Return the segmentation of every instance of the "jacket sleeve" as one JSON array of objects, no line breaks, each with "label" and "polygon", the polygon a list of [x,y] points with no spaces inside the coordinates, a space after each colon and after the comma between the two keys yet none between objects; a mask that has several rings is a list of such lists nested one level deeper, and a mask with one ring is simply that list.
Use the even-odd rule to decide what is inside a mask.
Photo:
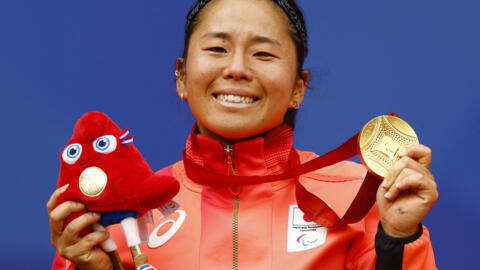
[{"label": "jacket sleeve", "polygon": [[432,246],[431,245],[427,228],[420,224],[417,233],[409,237],[403,238],[395,238],[388,235],[384,232],[380,223],[379,222],[375,242],[375,248],[377,256],[376,261],[376,270],[389,269],[394,270],[399,269],[436,269]]},{"label": "jacket sleeve", "polygon": [[404,269],[437,269],[436,265],[432,246],[430,240],[429,232],[425,226],[422,226],[423,232],[421,236],[416,240],[410,243],[406,244],[404,248],[403,259],[403,263]]},{"label": "jacket sleeve", "polygon": [[75,268],[74,264],[64,258],[63,258],[60,256],[59,256],[58,252],[56,252],[52,266],[52,270],[74,270]]},{"label": "jacket sleeve", "polygon": [[405,238],[393,238],[384,233],[379,221],[379,216],[377,207],[375,204],[366,216],[358,225],[363,226],[364,232],[363,237],[354,241],[347,256],[346,269],[358,270],[369,269],[381,270],[386,269],[390,270],[405,269],[432,270],[437,269],[428,231],[426,227],[420,225],[419,230],[415,235]]}]

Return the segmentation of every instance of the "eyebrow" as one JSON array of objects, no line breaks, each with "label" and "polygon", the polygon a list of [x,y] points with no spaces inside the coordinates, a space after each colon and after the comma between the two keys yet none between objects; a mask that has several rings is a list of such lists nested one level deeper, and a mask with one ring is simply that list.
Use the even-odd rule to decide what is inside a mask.
[{"label": "eyebrow", "polygon": [[[257,43],[268,43],[280,46],[281,45],[278,41],[265,36],[255,35],[251,40],[252,42]],[[231,37],[231,35],[225,32],[210,32],[203,35],[202,38],[211,38],[230,39]]]},{"label": "eyebrow", "polygon": [[214,38],[229,39],[230,37],[231,36],[227,33],[223,32],[208,32],[201,37],[204,38]]},{"label": "eyebrow", "polygon": [[252,40],[256,43],[267,43],[274,44],[280,46],[280,42],[279,42],[276,40],[272,39],[268,37],[262,36],[254,36]]}]

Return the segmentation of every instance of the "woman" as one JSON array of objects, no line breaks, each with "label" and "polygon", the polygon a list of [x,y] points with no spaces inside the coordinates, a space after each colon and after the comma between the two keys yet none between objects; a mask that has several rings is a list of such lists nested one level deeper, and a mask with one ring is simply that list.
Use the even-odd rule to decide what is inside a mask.
[{"label": "woman", "polygon": [[[434,269],[435,264],[427,230],[420,223],[438,197],[435,181],[428,169],[431,158],[431,151],[426,146],[419,145],[406,148],[403,157],[389,172],[377,193],[377,203],[360,222],[327,229],[312,222],[296,204],[294,179],[252,185],[217,188],[191,174],[187,176],[188,163],[181,161],[156,173],[173,175],[181,182],[181,189],[175,200],[181,204],[180,209],[167,219],[155,215],[153,225],[149,227],[149,243],[141,249],[149,255],[149,263],[162,269],[374,269]],[[309,75],[302,67],[307,51],[304,18],[293,0],[214,0],[198,1],[187,17],[184,54],[176,62],[177,91],[180,98],[188,102],[197,122],[187,142],[184,158],[209,171],[231,175],[269,175],[283,173],[293,165],[291,153],[293,137],[289,128],[282,123],[293,123],[295,111],[303,101]],[[53,269],[73,268],[72,263],[81,269],[112,269],[109,257],[97,246],[109,236],[103,232],[94,232],[79,238],[79,232],[99,219],[98,215],[91,213],[79,217],[62,230],[64,219],[73,212],[81,210],[83,205],[69,201],[55,207],[56,199],[63,189],[56,190],[47,204],[53,243],[60,255],[70,261],[56,256]],[[349,162],[342,162],[302,176],[322,185],[323,199],[330,203],[333,209],[341,211],[347,206],[365,172],[362,166]],[[128,248],[124,246],[121,230],[112,225],[110,233],[119,246],[124,266],[133,267]],[[316,157],[314,153],[297,151],[301,163]],[[343,184],[328,185],[330,178],[344,179]]]}]

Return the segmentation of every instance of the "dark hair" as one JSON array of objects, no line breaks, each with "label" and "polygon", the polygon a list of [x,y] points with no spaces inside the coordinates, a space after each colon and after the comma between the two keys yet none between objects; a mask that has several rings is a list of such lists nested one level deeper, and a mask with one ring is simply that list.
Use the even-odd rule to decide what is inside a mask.
[{"label": "dark hair", "polygon": [[[300,78],[305,79],[302,73],[304,61],[308,54],[308,39],[305,21],[303,14],[295,0],[269,0],[281,8],[289,19],[290,23],[290,31],[291,37],[294,42],[296,49],[297,69],[297,73]],[[190,38],[199,22],[199,15],[203,9],[212,0],[197,0],[197,2],[188,13],[185,27],[184,48],[182,55],[185,64],[187,60],[187,56]],[[284,117],[284,122],[290,126],[292,130],[294,129],[297,109],[289,108]]]}]

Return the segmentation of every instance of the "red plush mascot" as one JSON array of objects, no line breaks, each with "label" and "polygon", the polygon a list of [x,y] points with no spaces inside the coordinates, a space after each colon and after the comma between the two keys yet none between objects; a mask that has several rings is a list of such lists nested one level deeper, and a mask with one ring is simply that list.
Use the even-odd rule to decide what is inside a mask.
[{"label": "red plush mascot", "polygon": [[[58,204],[68,200],[80,202],[86,206],[83,212],[73,214],[67,218],[65,225],[78,216],[89,211],[99,212],[103,215],[98,224],[93,225],[93,230],[105,230],[104,227],[120,222],[124,230],[127,242],[137,267],[146,266],[147,257],[139,250],[140,238],[135,218],[145,214],[151,209],[158,208],[166,204],[178,193],[179,187],[178,181],[169,176],[156,175],[133,144],[133,137],[128,137],[128,130],[122,131],[106,114],[99,112],[88,112],[77,121],[72,138],[60,155],[61,162],[58,187],[70,184],[65,192],[59,197]],[[117,268],[121,268],[115,243],[110,239],[102,243],[102,248],[108,252]]]}]

